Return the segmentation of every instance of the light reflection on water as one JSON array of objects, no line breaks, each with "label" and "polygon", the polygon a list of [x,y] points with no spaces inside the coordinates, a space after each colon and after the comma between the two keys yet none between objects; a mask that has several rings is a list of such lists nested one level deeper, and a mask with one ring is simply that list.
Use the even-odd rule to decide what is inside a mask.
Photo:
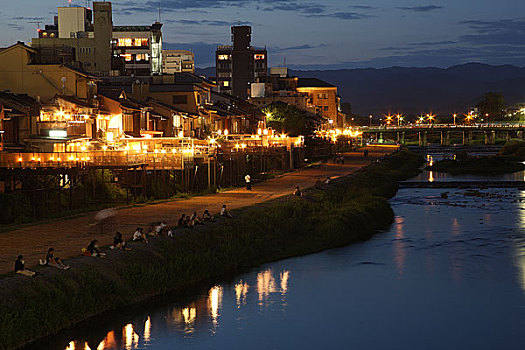
[{"label": "light reflection on water", "polygon": [[[453,175],[448,173],[424,170],[415,177],[408,181],[423,182],[442,182],[465,181],[525,181],[525,170],[507,174],[487,175],[471,175],[467,174],[463,175]],[[456,154],[426,154],[426,165],[431,166],[437,161],[447,158],[452,159],[456,159]]]},{"label": "light reflection on water", "polygon": [[[285,349],[353,348],[358,349],[404,348],[433,349],[521,349],[525,339],[525,197],[525,191],[498,189],[483,190],[483,197],[466,196],[466,190],[452,189],[403,189],[391,202],[397,217],[390,230],[365,242],[312,255],[271,263],[239,276],[231,282],[215,285],[185,301],[167,302],[156,308],[148,308],[100,331],[86,332],[100,335],[87,343],[88,335],[67,338],[76,340],[66,350],[91,349],[107,350],[142,349],[220,349],[224,348]],[[59,347],[47,347],[53,350],[67,348],[65,342]],[[449,192],[443,199],[442,192]]]},{"label": "light reflection on water", "polygon": [[[127,323],[120,331],[121,339],[116,338],[114,330],[110,331],[97,345],[96,350],[106,350],[123,349],[127,350],[140,349],[148,349],[150,344],[155,341],[154,333],[156,324],[153,322],[160,321],[173,326],[187,336],[191,336],[196,332],[196,328],[209,323],[210,334],[214,334],[219,326],[224,292],[225,287],[218,285],[210,288],[207,294],[194,301],[182,306],[175,306],[170,309],[163,320],[156,319],[152,320],[152,316],[147,316],[142,328],[142,333],[137,329],[143,325],[135,323]],[[281,302],[282,308],[286,307],[286,297],[291,271],[283,270],[277,273],[269,268],[257,274],[255,292],[259,307],[265,307],[277,301]],[[240,309],[249,303],[249,292],[251,288],[247,282],[240,279],[233,287],[233,293],[228,293],[228,296],[234,297],[236,306]],[[66,350],[91,350],[88,342],[75,340],[68,343]],[[277,294],[281,299],[276,299]]]}]

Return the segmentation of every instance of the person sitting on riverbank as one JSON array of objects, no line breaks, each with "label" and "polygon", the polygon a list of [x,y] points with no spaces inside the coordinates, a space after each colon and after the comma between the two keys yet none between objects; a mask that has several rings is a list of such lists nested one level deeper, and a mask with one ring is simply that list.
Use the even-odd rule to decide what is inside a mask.
[{"label": "person sitting on riverbank", "polygon": [[133,236],[133,240],[134,242],[143,241],[146,243],[150,243],[149,242],[146,235],[143,233],[143,229],[142,227],[138,227],[136,231],[134,232]]},{"label": "person sitting on riverbank", "polygon": [[178,225],[176,226],[181,227],[186,227],[186,216],[185,214],[181,214],[183,215],[179,218],[178,223]]},{"label": "person sitting on riverbank", "polygon": [[301,197],[303,196],[302,192],[301,192],[299,187],[297,186],[293,193],[293,196],[297,197]]},{"label": "person sitting on riverbank", "polygon": [[174,226],[170,228],[167,232],[167,237],[172,238],[173,238],[175,233],[176,227]]},{"label": "person sitting on riverbank", "polygon": [[111,249],[119,249],[123,250],[126,249],[125,244],[125,243],[123,240],[122,235],[120,232],[116,232],[116,233],[114,237],[113,244],[111,247]]},{"label": "person sitting on riverbank", "polygon": [[193,226],[197,224],[203,224],[202,220],[199,218],[195,210],[194,212],[190,218],[190,222],[193,222]]},{"label": "person sitting on riverbank", "polygon": [[224,204],[221,209],[220,214],[222,217],[231,218],[232,218],[232,216],[230,212],[226,209],[226,205]]},{"label": "person sitting on riverbank", "polygon": [[208,222],[213,222],[215,221],[214,217],[210,214],[208,209],[205,209],[202,216],[202,220],[203,222],[210,221]]},{"label": "person sitting on riverbank", "polygon": [[104,257],[107,255],[104,253],[100,252],[100,250],[98,248],[98,240],[94,239],[96,240],[92,240],[86,249],[87,253],[91,256],[98,257]]},{"label": "person sitting on riverbank", "polygon": [[16,261],[15,262],[15,270],[14,268],[15,273],[30,277],[34,277],[36,274],[36,272],[30,270],[25,268],[25,262],[22,255],[19,255]]},{"label": "person sitting on riverbank", "polygon": [[55,251],[53,247],[49,248],[45,260],[40,260],[40,264],[42,265],[46,265],[56,267],[62,269],[69,269],[70,267],[69,265],[65,265],[63,262],[59,257],[55,257],[54,254]]},{"label": "person sitting on riverbank", "polygon": [[162,233],[165,227],[167,226],[166,221],[161,221],[155,228],[155,232],[156,236],[158,236],[162,235]]},{"label": "person sitting on riverbank", "polygon": [[330,177],[327,177],[324,181],[323,183],[326,184],[330,184],[332,181]]}]

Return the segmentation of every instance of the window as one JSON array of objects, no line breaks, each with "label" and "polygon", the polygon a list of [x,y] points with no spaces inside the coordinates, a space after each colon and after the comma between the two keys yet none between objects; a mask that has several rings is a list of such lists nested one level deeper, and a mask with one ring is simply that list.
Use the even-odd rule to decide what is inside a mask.
[{"label": "window", "polygon": [[149,55],[147,54],[136,54],[136,61],[148,61],[149,59]]},{"label": "window", "polygon": [[130,38],[119,38],[118,41],[117,46],[122,47],[131,47],[132,45],[132,39]]},{"label": "window", "polygon": [[255,54],[254,57],[255,60],[263,60],[265,59],[265,55],[263,54]]},{"label": "window", "polygon": [[220,54],[222,55],[218,55],[218,60],[229,60],[229,57],[231,57],[227,54]]},{"label": "window", "polygon": [[188,99],[186,95],[174,95],[176,96],[172,96],[173,105],[174,104],[186,104],[188,103]]},{"label": "window", "polygon": [[135,38],[133,44],[133,46],[138,47],[147,47],[148,45],[148,39],[144,38]]},{"label": "window", "polygon": [[126,62],[128,62],[132,61],[132,55],[130,54],[121,54],[120,57],[123,57]]},{"label": "window", "polygon": [[230,86],[230,82],[228,81],[224,81],[222,82],[224,87],[229,87]]},{"label": "window", "polygon": [[325,106],[323,107],[324,111],[328,111],[329,110],[329,106]]}]

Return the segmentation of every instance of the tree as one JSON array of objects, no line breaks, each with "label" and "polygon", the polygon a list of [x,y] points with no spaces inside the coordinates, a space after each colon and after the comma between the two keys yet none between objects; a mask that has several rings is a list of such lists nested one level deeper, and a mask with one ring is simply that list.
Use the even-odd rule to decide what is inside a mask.
[{"label": "tree", "polygon": [[291,136],[311,136],[320,124],[320,117],[316,115],[309,113],[294,106],[280,102],[276,102],[264,108],[263,111],[266,115],[267,126],[270,127],[276,131],[285,133]]},{"label": "tree", "polygon": [[487,121],[492,120],[502,120],[504,117],[505,104],[503,95],[499,93],[493,92],[488,92],[483,95],[483,97],[477,105],[479,112],[480,117],[484,118],[485,116]]}]

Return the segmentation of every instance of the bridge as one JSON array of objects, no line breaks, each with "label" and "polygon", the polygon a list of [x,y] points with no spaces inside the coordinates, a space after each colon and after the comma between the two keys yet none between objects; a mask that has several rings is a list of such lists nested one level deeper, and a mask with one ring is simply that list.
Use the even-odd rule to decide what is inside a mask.
[{"label": "bridge", "polygon": [[462,145],[468,145],[472,144],[475,137],[481,134],[484,138],[485,145],[491,145],[495,144],[496,136],[501,136],[508,141],[512,138],[518,138],[523,139],[525,136],[525,124],[487,124],[465,125],[435,124],[427,124],[425,125],[412,125],[364,127],[360,129],[364,138],[371,138],[380,142],[388,135],[400,144],[404,144],[407,136],[417,136],[421,147],[427,147],[429,143],[429,137],[439,135],[441,146],[450,146],[451,136],[461,135]]}]

